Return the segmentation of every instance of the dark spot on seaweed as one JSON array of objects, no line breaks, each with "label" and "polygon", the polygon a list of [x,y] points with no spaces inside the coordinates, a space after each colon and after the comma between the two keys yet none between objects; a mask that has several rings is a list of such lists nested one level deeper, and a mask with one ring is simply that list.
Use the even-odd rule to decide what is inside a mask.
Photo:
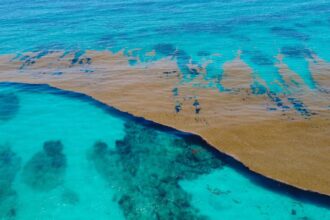
[{"label": "dark spot on seaweed", "polygon": [[24,182],[32,188],[36,190],[50,190],[60,185],[63,181],[66,168],[66,157],[62,152],[63,146],[60,141],[46,141],[43,147],[43,151],[36,153],[26,164],[23,170],[23,178]]},{"label": "dark spot on seaweed", "polygon": [[92,62],[92,58],[86,57],[88,58],[83,58],[79,59],[79,62],[77,62],[81,65],[86,64],[90,65]]},{"label": "dark spot on seaweed", "polygon": [[55,71],[57,72],[53,72],[52,75],[62,75],[64,73],[61,71]]},{"label": "dark spot on seaweed", "polygon": [[17,113],[19,109],[20,103],[18,96],[13,93],[0,93],[0,121],[6,121],[13,118]]},{"label": "dark spot on seaweed", "polygon": [[189,73],[192,75],[198,75],[199,73],[197,69],[190,69]]},{"label": "dark spot on seaweed", "polygon": [[295,110],[303,116],[308,117],[312,116],[312,114],[307,108],[304,104],[303,102],[296,98],[290,97],[289,96],[288,100],[293,106]]},{"label": "dark spot on seaweed", "polygon": [[272,111],[276,111],[277,109],[278,108],[270,107],[268,108],[267,109],[267,110]]},{"label": "dark spot on seaweed", "polygon": [[81,71],[85,72],[83,73],[93,73],[94,71],[95,70],[85,69]]},{"label": "dark spot on seaweed", "polygon": [[172,91],[173,96],[176,96],[174,97],[178,96],[178,88],[173,88]]},{"label": "dark spot on seaweed", "polygon": [[19,69],[21,70],[28,66],[29,66],[36,63],[36,61],[47,55],[51,53],[53,53],[53,51],[45,50],[43,50],[41,51],[34,56],[27,56],[29,55],[24,56],[20,59],[22,62],[22,64]]},{"label": "dark spot on seaweed", "polygon": [[195,108],[195,113],[198,114],[199,114],[199,113],[201,109],[199,101],[196,99],[193,104],[193,105]]},{"label": "dark spot on seaweed", "polygon": [[297,213],[295,209],[292,209],[291,211],[291,215],[296,215]]},{"label": "dark spot on seaweed", "polygon": [[270,92],[272,91],[268,92],[267,93],[267,94],[271,101],[276,104],[277,107],[283,110],[285,110],[289,109],[289,107],[283,104],[283,103],[282,99],[277,96],[275,92]]},{"label": "dark spot on seaweed", "polygon": [[137,60],[135,59],[129,59],[128,62],[129,60],[129,65],[133,66],[137,64]]},{"label": "dark spot on seaweed", "polygon": [[179,113],[182,109],[182,104],[178,102],[175,104],[175,109],[176,113]]},{"label": "dark spot on seaweed", "polygon": [[30,58],[31,57],[27,55],[24,55],[18,60],[23,61],[24,61]]},{"label": "dark spot on seaweed", "polygon": [[75,51],[74,57],[71,61],[71,65],[74,65],[79,62],[80,58],[85,52],[83,51],[77,51],[76,53]]}]

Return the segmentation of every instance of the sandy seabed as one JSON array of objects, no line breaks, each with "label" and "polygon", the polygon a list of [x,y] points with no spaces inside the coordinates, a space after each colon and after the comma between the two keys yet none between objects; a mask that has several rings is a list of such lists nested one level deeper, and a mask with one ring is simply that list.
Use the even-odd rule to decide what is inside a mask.
[{"label": "sandy seabed", "polygon": [[[330,195],[330,65],[315,57],[316,63],[311,61],[309,66],[314,80],[318,85],[316,89],[307,88],[299,77],[283,63],[281,55],[278,56],[278,67],[283,79],[288,86],[289,91],[278,95],[281,105],[271,100],[268,93],[257,95],[253,94],[250,85],[256,80],[253,76],[251,68],[241,60],[238,53],[236,59],[224,65],[224,73],[220,83],[226,90],[221,92],[215,87],[209,87],[209,81],[204,80],[203,70],[191,81],[184,81],[175,61],[169,58],[145,64],[138,61],[133,67],[128,64],[128,58],[120,52],[116,54],[106,51],[88,51],[74,63],[74,53],[63,56],[63,51],[55,51],[37,59],[36,53],[26,53],[27,59],[13,59],[15,55],[1,55],[0,60],[0,81],[42,84],[47,84],[62,89],[84,93],[104,103],[126,112],[184,131],[199,135],[218,150],[232,156],[243,163],[252,170],[266,176],[303,189]],[[292,98],[301,100],[309,113],[304,115],[304,109],[300,112],[295,109],[292,103]],[[259,84],[265,84],[261,79],[257,79]],[[281,106],[288,106],[290,109],[281,109]]]}]

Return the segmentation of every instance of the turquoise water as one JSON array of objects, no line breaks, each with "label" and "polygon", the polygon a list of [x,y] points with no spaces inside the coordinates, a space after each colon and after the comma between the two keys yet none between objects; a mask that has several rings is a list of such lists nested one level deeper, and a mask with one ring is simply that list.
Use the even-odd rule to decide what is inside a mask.
[{"label": "turquoise water", "polygon": [[[268,1],[258,0],[232,0],[228,1],[206,0],[178,0],[174,1],[164,0],[130,0],[126,1],[114,0],[88,0],[84,1],[72,0],[68,1],[62,0],[53,1],[45,0],[10,0],[1,2],[0,9],[0,54],[19,54],[25,51],[39,51],[40,58],[52,50],[64,50],[75,53],[77,57],[81,56],[86,49],[97,50],[110,50],[114,52],[124,50],[131,59],[130,63],[134,64],[137,56],[142,62],[151,62],[171,55],[176,61],[184,77],[184,81],[192,81],[199,73],[186,67],[189,63],[200,65],[212,61],[207,67],[207,74],[203,77],[211,83],[209,85],[223,91],[221,81],[223,64],[234,59],[241,50],[241,58],[252,67],[255,77],[260,78],[266,82],[269,89],[275,92],[281,92],[286,86],[275,65],[278,61],[275,57],[280,53],[284,55],[284,62],[303,79],[304,83],[311,89],[315,89],[318,85],[314,82],[308,67],[308,60],[316,62],[312,56],[317,56],[326,61],[330,62],[330,2],[326,0],[272,0]],[[145,53],[155,49],[157,56],[146,56]],[[139,48],[130,55],[127,51]]]},{"label": "turquoise water", "polygon": [[0,91],[0,219],[152,219],[317,219],[330,219],[330,198],[300,191],[253,174],[235,161],[211,150],[194,137],[126,115],[82,95],[58,90],[45,86],[36,86],[21,84],[11,84],[1,83]]},{"label": "turquoise water", "polygon": [[[203,219],[330,219],[329,199],[281,185],[249,172],[243,167],[192,138],[167,129],[129,117],[80,95],[56,90],[43,86],[30,86],[15,84],[0,84],[0,219]],[[330,63],[330,2],[326,0],[231,0],[227,1],[207,0],[131,0],[123,1],[115,0],[57,1],[41,0],[2,0],[0,6],[0,55],[17,55],[15,59],[23,62],[20,71],[54,51],[63,51],[63,57],[73,53],[72,65],[78,65],[86,50],[118,52],[122,49],[133,67],[139,61],[148,64],[170,56],[177,64],[183,77],[181,83],[192,82],[201,74],[198,70],[188,68],[189,63],[199,66],[208,63],[203,79],[221,92],[231,91],[222,85],[223,65],[232,60],[240,53],[241,59],[252,68],[254,83],[250,86],[253,94],[267,93],[270,99],[283,111],[287,108],[295,108],[304,117],[311,116],[307,106],[290,94],[292,106],[284,106],[278,93],[291,93],[279,72],[277,55],[282,53],[284,63],[303,79],[303,83],[312,91],[324,92],[314,80],[309,68],[309,62],[317,63],[316,56]],[[37,53],[31,57],[23,53],[32,51]],[[155,50],[156,55],[150,56],[145,53]],[[265,86],[256,82],[265,81]],[[172,88],[178,93],[180,88]]]}]

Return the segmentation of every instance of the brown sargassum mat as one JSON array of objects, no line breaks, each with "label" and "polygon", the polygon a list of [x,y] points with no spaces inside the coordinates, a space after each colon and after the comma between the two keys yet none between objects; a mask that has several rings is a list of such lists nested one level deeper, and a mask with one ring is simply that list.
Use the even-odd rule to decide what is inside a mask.
[{"label": "brown sargassum mat", "polygon": [[129,66],[128,58],[120,52],[116,54],[106,51],[87,51],[81,56],[76,59],[74,53],[65,53],[61,51],[53,51],[42,56],[35,53],[26,53],[18,59],[13,55],[1,55],[0,60],[0,81],[46,84],[62,89],[84,93],[102,102],[129,113],[155,122],[199,135],[217,149],[235,158],[240,161],[252,170],[266,176],[300,188],[330,195],[330,65],[316,58],[317,62],[310,62],[309,68],[317,85],[316,89],[307,88],[299,77],[281,62],[281,55],[278,56],[278,68],[283,79],[287,86],[287,91],[277,94],[267,90],[257,93],[250,86],[257,81],[260,86],[266,83],[254,77],[251,68],[240,59],[239,54],[236,59],[224,65],[224,73],[220,84],[226,89],[220,92],[216,87],[209,87],[207,82],[203,79],[203,68],[198,70],[199,74],[191,81],[183,82],[182,75],[175,62],[169,58],[146,64],[140,63],[137,59],[137,65]]}]

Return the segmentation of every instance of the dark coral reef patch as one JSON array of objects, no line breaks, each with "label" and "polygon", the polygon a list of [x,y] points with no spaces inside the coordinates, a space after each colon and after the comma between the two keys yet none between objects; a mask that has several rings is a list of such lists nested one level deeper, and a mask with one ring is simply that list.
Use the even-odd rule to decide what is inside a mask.
[{"label": "dark coral reef patch", "polygon": [[101,176],[111,185],[118,190],[115,199],[122,209],[124,214],[127,219],[204,219],[190,203],[190,195],[183,190],[179,184],[179,180],[193,179],[202,174],[206,174],[212,171],[213,169],[222,167],[224,163],[201,146],[189,144],[184,140],[173,135],[165,135],[153,129],[138,125],[132,122],[127,122],[125,126],[126,135],[122,140],[117,140],[115,149],[109,149],[106,143],[102,142],[95,143],[89,155],[90,159]]},{"label": "dark coral reef patch", "polygon": [[62,143],[59,141],[48,141],[44,143],[43,150],[35,154],[26,164],[23,171],[23,176],[24,182],[32,188],[38,190],[50,190],[62,184],[64,177],[67,164],[66,160],[66,156],[62,153],[63,147]]},{"label": "dark coral reef patch", "polygon": [[11,149],[10,147],[6,146],[0,146],[0,219],[11,219],[15,218],[16,214],[17,204],[17,195],[16,191],[12,188],[12,184],[21,166],[21,158],[16,155]]},{"label": "dark coral reef patch", "polygon": [[5,121],[11,119],[17,114],[19,107],[19,99],[15,94],[11,93],[0,93],[0,121]]}]

